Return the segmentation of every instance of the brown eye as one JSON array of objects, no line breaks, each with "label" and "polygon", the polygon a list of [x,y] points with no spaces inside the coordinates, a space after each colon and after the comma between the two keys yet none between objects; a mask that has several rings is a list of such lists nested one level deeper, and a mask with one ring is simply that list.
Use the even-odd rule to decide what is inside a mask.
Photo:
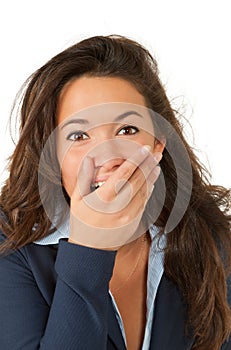
[{"label": "brown eye", "polygon": [[89,136],[85,133],[81,131],[76,131],[78,132],[73,132],[67,136],[67,140],[74,141],[83,141],[89,138]]},{"label": "brown eye", "polygon": [[128,126],[130,125],[126,126],[121,129],[120,130],[118,133],[118,135],[133,135],[137,133],[138,132],[139,132],[138,128],[137,128],[133,126]]}]

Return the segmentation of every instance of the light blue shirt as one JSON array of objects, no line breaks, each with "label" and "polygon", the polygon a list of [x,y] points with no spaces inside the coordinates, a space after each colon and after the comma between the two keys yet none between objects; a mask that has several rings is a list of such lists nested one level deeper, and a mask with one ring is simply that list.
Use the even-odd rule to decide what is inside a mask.
[{"label": "light blue shirt", "polygon": [[[160,237],[158,235],[159,229],[154,225],[152,225],[149,230],[150,235],[151,239],[151,245],[149,255],[148,267],[147,286],[147,299],[146,303],[147,307],[146,322],[144,338],[142,348],[141,350],[148,350],[150,345],[151,334],[154,312],[155,312],[154,308],[157,291],[164,271],[164,249],[166,245],[166,236],[165,234]],[[50,235],[40,240],[34,242],[35,244],[44,245],[54,244],[58,244],[60,239],[69,237],[69,221],[66,221],[58,230],[54,232]],[[109,291],[113,304],[117,320],[121,330],[124,340],[126,345],[126,339],[125,332],[122,319],[117,306],[114,298],[111,292]]]}]

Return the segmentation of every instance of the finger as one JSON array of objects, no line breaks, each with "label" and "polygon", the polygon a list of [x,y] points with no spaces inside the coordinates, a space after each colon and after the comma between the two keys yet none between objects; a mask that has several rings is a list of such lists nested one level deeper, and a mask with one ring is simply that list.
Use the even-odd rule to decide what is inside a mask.
[{"label": "finger", "polygon": [[[126,208],[129,203],[136,194],[145,183],[146,179],[156,166],[157,162],[161,157],[160,154],[154,158],[150,153],[148,161],[146,158],[142,165],[145,170],[141,170],[138,166],[129,181],[125,181],[124,179],[121,179],[111,185],[109,180],[103,185],[95,191],[84,197],[87,205],[92,209],[102,213],[110,213],[110,214],[118,212]],[[116,186],[118,183],[118,181],[120,186],[122,181],[121,189],[118,192]]]},{"label": "finger", "polygon": [[[154,182],[157,178],[159,174],[159,170],[157,166],[157,164],[160,160],[162,156],[161,153],[152,157],[151,153],[150,156],[144,160],[140,167],[139,166],[128,181],[121,180],[119,184],[122,183],[122,185],[120,189],[117,194],[121,196],[124,194],[126,199],[126,195],[130,195],[130,200],[133,198],[146,182],[148,187],[153,186]],[[150,180],[149,176],[151,176]],[[150,185],[149,184],[148,182],[150,182]]]},{"label": "finger", "polygon": [[115,213],[124,209],[131,205],[131,211],[134,204],[135,209],[142,207],[143,208],[146,204],[149,199],[154,188],[154,184],[159,176],[161,170],[159,166],[155,166],[150,172],[151,173],[147,176],[145,178],[139,168],[140,175],[132,185],[130,180],[126,184],[119,192],[117,196],[113,201],[107,202],[103,202],[101,205],[101,209],[108,213]]},{"label": "finger", "polygon": [[123,163],[109,178],[102,187],[97,190],[102,199],[109,201],[114,199],[118,194],[121,189],[131,177],[134,173],[141,165],[147,157],[152,157],[150,152],[150,146],[147,145],[140,148],[138,152],[137,152],[131,157],[125,161]]},{"label": "finger", "polygon": [[156,182],[160,174],[161,170],[160,166],[157,166],[152,170],[147,178],[147,185],[150,186],[154,186],[155,182]]},{"label": "finger", "polygon": [[148,201],[149,199],[150,198],[152,193],[155,186],[155,184],[160,175],[161,171],[161,170],[160,166],[156,166],[155,168],[150,174],[147,179],[148,193]]},{"label": "finger", "polygon": [[[160,161],[163,155],[159,152],[154,153],[156,154],[149,153],[148,155],[143,161],[135,170],[129,179],[129,182],[133,187],[135,191],[134,193],[136,193],[144,183],[149,175],[155,168]],[[118,193],[122,188],[128,184],[128,181],[122,180],[120,181],[119,186],[116,187],[116,192]]]},{"label": "finger", "polygon": [[137,214],[139,216],[141,212],[143,212],[146,205],[151,195],[154,188],[154,185],[160,174],[161,170],[159,166],[156,166],[150,174],[148,178],[146,180],[141,187],[134,195],[126,209],[127,212],[129,212],[130,216],[135,218]]},{"label": "finger", "polygon": [[[124,180],[125,183],[132,175],[139,165],[143,162],[146,157],[148,157],[150,149],[150,146],[146,145],[146,146],[141,147],[137,152],[128,159],[124,161],[121,165],[111,176],[105,184],[106,185],[107,184],[108,189],[113,187],[113,190],[115,190],[115,184],[118,184],[118,181]],[[115,195],[118,193],[114,193]]]},{"label": "finger", "polygon": [[75,192],[76,199],[80,199],[90,193],[90,188],[92,181],[92,180],[94,173],[94,163],[92,158],[87,156],[88,157],[85,157],[79,169],[77,177],[77,182],[76,187],[74,192]]},{"label": "finger", "polygon": [[158,153],[154,155],[154,156],[150,154],[150,156],[144,160],[144,161],[140,166],[134,173],[132,177],[131,177],[129,181],[132,185],[134,194],[136,194],[148,179],[151,173],[151,176],[155,174],[155,176],[152,181],[154,181],[159,170],[155,170],[157,167],[158,169],[157,165],[161,159],[162,157],[162,153]]}]

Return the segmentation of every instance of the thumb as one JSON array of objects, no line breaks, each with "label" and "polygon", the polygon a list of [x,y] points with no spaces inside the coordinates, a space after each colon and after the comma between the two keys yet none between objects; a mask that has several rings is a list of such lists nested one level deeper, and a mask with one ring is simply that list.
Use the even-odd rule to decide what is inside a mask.
[{"label": "thumb", "polygon": [[91,192],[91,186],[92,180],[94,176],[94,163],[92,158],[88,156],[84,158],[82,163],[78,171],[77,178],[77,182],[75,190],[77,199],[80,199],[85,196]]}]

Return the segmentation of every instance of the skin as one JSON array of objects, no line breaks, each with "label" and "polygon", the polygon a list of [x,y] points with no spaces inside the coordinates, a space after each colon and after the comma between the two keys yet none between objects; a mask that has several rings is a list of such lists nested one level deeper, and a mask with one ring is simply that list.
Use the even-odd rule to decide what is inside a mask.
[{"label": "skin", "polygon": [[[92,77],[84,76],[68,82],[63,89],[58,102],[57,115],[58,126],[60,130],[58,146],[63,184],[71,200],[71,211],[72,215],[70,240],[90,246],[90,243],[84,243],[82,237],[76,237],[76,227],[80,227],[83,235],[87,238],[87,232],[91,236],[90,227],[98,228],[98,233],[100,237],[100,228],[112,229],[123,226],[130,225],[126,227],[127,235],[123,242],[127,242],[137,226],[136,218],[140,217],[155,182],[159,174],[156,166],[164,149],[164,144],[155,139],[153,133],[149,132],[151,120],[147,115],[142,119],[133,115],[115,123],[116,114],[108,115],[106,119],[96,112],[86,114],[86,119],[90,123],[88,127],[78,124],[72,125],[71,137],[69,132],[70,125],[64,125],[70,117],[90,108],[108,103],[123,103],[146,107],[145,99],[131,83],[123,79],[115,77]],[[136,147],[130,158],[136,163],[133,164],[123,156],[109,159],[103,163],[102,159],[97,165],[97,155],[94,160],[87,154],[98,147],[111,140],[133,143]],[[105,208],[100,212],[93,210],[84,202],[83,198],[88,198],[97,203],[97,199],[89,195],[90,184],[95,181],[107,181],[104,185],[96,191],[101,201],[106,202]],[[137,145],[142,146],[146,145],[151,152],[137,149]],[[123,129],[127,125],[134,125],[134,120],[138,130],[132,127]],[[109,147],[103,147],[99,153],[104,154]],[[118,192],[121,185],[121,179],[127,184]],[[76,131],[84,129],[84,133],[76,136]],[[129,196],[130,203],[124,203]],[[115,212],[110,215],[104,211]],[[79,171],[82,164],[83,172]],[[97,247],[96,242],[91,245]],[[106,247],[113,244],[109,242]],[[132,185],[132,194],[129,192],[131,188]],[[65,144],[70,145],[65,148]],[[155,158],[150,155],[154,154]]]},{"label": "skin", "polygon": [[[98,236],[102,227],[112,229],[123,226],[130,225],[126,227],[127,236],[124,241],[128,241],[129,237],[134,231],[137,224],[135,221],[141,214],[148,197],[159,174],[156,166],[165,145],[154,138],[153,133],[149,133],[150,125],[150,117],[145,116],[140,123],[137,116],[129,116],[118,122],[113,122],[117,114],[107,115],[106,122],[101,112],[96,118],[95,113],[87,113],[85,118],[89,122],[89,126],[77,124],[71,125],[71,134],[69,130],[70,125],[64,125],[70,120],[70,116],[77,115],[87,109],[107,103],[121,103],[132,104],[143,107],[147,106],[144,98],[131,83],[123,79],[115,77],[89,77],[85,76],[71,81],[64,87],[58,101],[57,120],[60,131],[58,141],[58,153],[60,157],[60,161],[63,184],[71,200],[71,231],[70,240],[86,245],[91,245],[83,242],[83,237],[87,237],[87,232],[91,235],[90,227],[98,228]],[[99,147],[105,142],[110,142],[110,140],[119,140],[123,142],[129,142],[136,146],[131,158],[135,164],[124,157],[109,158],[106,162],[101,161],[97,164],[97,154],[94,160],[88,156],[89,152]],[[85,203],[84,198],[92,199],[95,203],[96,198],[88,196],[91,183],[97,181],[107,181],[103,186],[96,191],[101,201],[106,202],[106,209],[100,212],[91,208]],[[76,237],[76,226],[81,228],[82,237]],[[128,125],[133,125],[134,120],[139,129],[132,128],[122,128]],[[149,148],[149,152],[136,148],[145,145]],[[109,147],[103,147],[99,153],[104,154]],[[127,183],[118,193],[122,181]],[[104,212],[109,209],[115,212],[110,215]],[[84,133],[76,135],[76,132],[85,128]],[[119,211],[114,203],[119,203],[119,207],[124,209]],[[129,196],[130,202],[124,203]],[[129,191],[132,185],[132,196]],[[83,172],[79,171],[82,164]],[[96,242],[92,246],[98,247]],[[152,157],[153,153],[157,158]],[[140,128],[144,124],[144,129]]]},{"label": "skin", "polygon": [[[110,288],[116,300],[124,323],[128,349],[140,349],[144,332],[146,308],[146,277],[150,238],[143,240],[145,233],[127,243],[136,228],[159,173],[157,165],[164,149],[164,144],[155,139],[152,132],[148,132],[151,128],[150,119],[147,115],[143,120],[133,115],[116,123],[114,121],[116,114],[107,115],[106,122],[100,113],[95,112],[86,114],[92,128],[84,129],[84,133],[76,135],[76,131],[81,130],[86,126],[77,124],[67,125],[70,120],[70,116],[81,116],[86,109],[106,103],[118,103],[133,104],[137,106],[146,107],[144,98],[131,83],[120,78],[110,77],[90,77],[84,76],[68,83],[63,89],[58,102],[57,119],[59,131],[58,136],[58,156],[60,161],[62,180],[64,187],[70,198],[70,207],[71,217],[69,242],[98,248],[96,241],[86,240],[87,235],[96,237],[100,235],[102,226],[114,235],[121,235],[121,239],[116,247],[112,247],[111,242],[107,243],[104,249],[116,249],[117,253]],[[109,157],[107,161],[97,160],[98,154],[104,155],[114,151],[109,148],[114,145],[111,141],[125,142],[125,149],[127,149],[127,142],[135,147],[128,159],[124,156]],[[116,209],[115,205],[117,198],[122,209],[109,212],[95,210],[84,201],[93,199],[93,204],[95,199],[99,198],[102,202],[107,204],[105,208]],[[106,181],[102,186],[90,194],[90,185],[95,179]],[[126,128],[127,125],[133,125],[139,128]],[[99,151],[92,155],[98,146]],[[121,231],[120,227],[125,227],[125,231]],[[133,273],[134,266],[139,266]],[[149,149],[142,149],[146,145]],[[72,139],[67,141],[67,136]],[[132,193],[128,192],[132,187]]]}]

